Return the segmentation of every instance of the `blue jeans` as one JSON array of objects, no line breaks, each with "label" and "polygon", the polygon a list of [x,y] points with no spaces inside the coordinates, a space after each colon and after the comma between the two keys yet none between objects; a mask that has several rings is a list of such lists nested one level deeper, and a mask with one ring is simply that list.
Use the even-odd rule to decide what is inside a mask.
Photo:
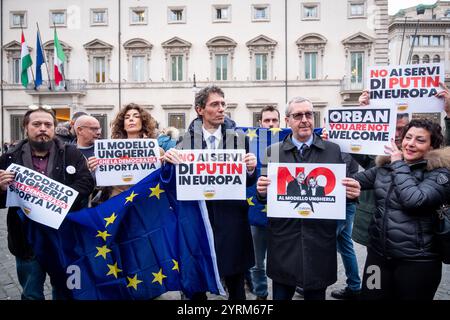
[{"label": "blue jeans", "polygon": [[359,274],[358,265],[355,253],[351,236],[352,235],[353,221],[356,209],[356,203],[347,203],[346,210],[346,220],[338,220],[337,227],[337,250],[341,255],[344,267],[347,280],[346,279],[347,286],[350,290],[357,291],[361,289],[361,280]]},{"label": "blue jeans", "polygon": [[[46,278],[46,272],[39,263],[36,258],[28,259],[26,260],[16,257],[16,268],[19,282],[22,288],[21,300],[45,300],[44,291],[44,285]],[[53,283],[50,277],[50,281],[52,285],[52,300],[65,300],[69,299],[68,293],[66,288],[57,288]]]},{"label": "blue jeans", "polygon": [[267,250],[267,228],[258,226],[251,226],[251,230],[252,234],[254,249],[255,261],[255,266],[250,269],[251,273],[254,292],[253,292],[256,296],[261,297],[268,297],[268,289],[266,271],[266,267],[265,263]]}]

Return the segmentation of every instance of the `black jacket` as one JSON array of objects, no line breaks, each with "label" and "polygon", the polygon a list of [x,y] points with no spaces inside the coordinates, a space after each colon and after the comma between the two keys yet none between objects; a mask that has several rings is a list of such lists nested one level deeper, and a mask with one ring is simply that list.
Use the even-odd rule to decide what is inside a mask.
[{"label": "black jacket", "polygon": [[[307,290],[323,289],[337,281],[336,220],[322,219],[268,218],[267,257],[267,274],[272,280],[285,285],[294,286],[298,285]],[[292,143],[292,133],[281,142],[270,146],[266,150],[268,162],[289,163],[344,163],[341,154],[339,146],[331,142],[322,140],[319,136],[315,135],[311,147],[304,152],[303,160],[299,157],[297,147]],[[267,199],[258,194],[258,199],[264,203]]]},{"label": "black jacket", "polygon": [[438,250],[433,231],[433,225],[436,210],[443,204],[450,201],[450,147],[429,152],[425,160],[409,165],[403,161],[397,161],[390,163],[389,157],[377,157],[377,166],[354,176],[360,182],[362,189],[374,189],[377,207],[369,227],[369,242],[368,246],[378,254],[387,258],[391,258],[411,260],[429,260],[438,259]]},{"label": "black jacket", "polygon": [[[248,204],[246,200],[214,200],[206,202],[209,218],[214,236],[214,241],[219,273],[221,277],[233,275],[245,272],[254,265],[254,255],[252,238],[248,218]],[[206,143],[203,138],[202,123],[201,119],[197,118],[190,125],[188,130],[181,141],[177,146],[178,149],[207,149]],[[245,136],[238,135],[234,130],[234,122],[230,121],[226,121],[222,126],[222,140],[217,148],[230,149],[228,148],[249,150],[248,141]],[[247,186],[253,185],[256,181],[256,170],[250,175],[247,174]]]},{"label": "black jacket", "polygon": [[[55,155],[53,161],[53,169],[49,171],[49,177],[74,189],[79,192],[76,200],[71,208],[71,211],[76,211],[81,209],[87,205],[89,196],[94,187],[94,181],[87,167],[86,159],[76,147],[75,145],[64,145],[59,139],[54,139],[55,143]],[[18,207],[12,207],[8,209],[7,221],[8,237],[8,247],[11,253],[16,256],[23,259],[27,259],[34,256],[33,252],[27,240],[23,229],[21,220],[16,212]],[[29,141],[24,140],[0,157],[0,169],[6,169],[12,162],[24,166],[24,147]],[[4,209],[6,202],[6,192],[0,192],[0,207]],[[66,170],[67,166],[72,166],[76,169],[74,174],[69,174]]]}]

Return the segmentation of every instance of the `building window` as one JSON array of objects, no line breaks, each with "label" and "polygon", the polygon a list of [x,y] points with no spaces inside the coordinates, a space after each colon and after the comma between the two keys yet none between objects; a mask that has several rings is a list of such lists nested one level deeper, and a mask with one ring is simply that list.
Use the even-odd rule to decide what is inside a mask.
[{"label": "building window", "polygon": [[441,44],[441,36],[432,36],[431,41],[431,46],[440,46]]},{"label": "building window", "polygon": [[267,71],[267,62],[268,54],[266,53],[256,53],[255,56],[256,75],[255,78],[257,80],[268,80]]},{"label": "building window", "polygon": [[171,58],[171,81],[183,81],[183,59],[184,59],[183,55],[172,55]]},{"label": "building window", "polygon": [[184,130],[186,128],[185,119],[185,114],[183,113],[169,113],[168,116],[168,126],[174,127],[180,130]]},{"label": "building window", "polygon": [[132,56],[132,81],[137,82],[145,82],[146,57],[144,56]]},{"label": "building window", "polygon": [[446,18],[450,18],[450,9],[447,9],[444,16]]},{"label": "building window", "polygon": [[319,111],[315,111],[313,112],[314,116],[314,128],[320,128],[324,126],[321,123],[321,116]]},{"label": "building window", "polygon": [[130,25],[146,25],[147,23],[147,9],[146,7],[144,8],[130,8]]},{"label": "building window", "polygon": [[214,5],[213,8],[213,22],[230,22],[231,20],[231,7],[228,5]]},{"label": "building window", "polygon": [[421,39],[421,45],[424,46],[429,46],[430,44],[430,36],[422,36]]},{"label": "building window", "polygon": [[182,7],[178,7],[174,8],[175,7],[169,7],[168,10],[168,23],[174,24],[177,23],[186,23],[186,8]]},{"label": "building window", "polygon": [[50,11],[50,25],[51,27],[55,25],[56,26],[66,26],[66,11],[64,10],[56,10],[54,11]]},{"label": "building window", "polygon": [[218,81],[223,81],[228,80],[228,55],[226,54],[216,54],[215,57],[216,65],[215,63],[216,73],[215,71],[216,77],[214,78]]},{"label": "building window", "polygon": [[107,129],[108,131],[108,126],[107,115],[105,114],[91,114],[92,117],[96,118],[99,122],[102,129],[101,132],[101,137],[102,139],[106,139],[108,138],[108,134]]},{"label": "building window", "polygon": [[419,64],[419,60],[420,60],[418,55],[413,55],[412,60],[412,64]]},{"label": "building window", "polygon": [[19,141],[24,139],[24,131],[22,126],[24,115],[11,115],[11,141],[9,142],[14,142]]},{"label": "building window", "polygon": [[419,36],[411,36],[410,39],[410,46],[412,46],[413,44],[413,40],[414,38],[414,46],[418,46],[419,44]]},{"label": "building window", "polygon": [[105,57],[94,57],[93,59],[94,73],[94,82],[97,83],[102,83],[106,82],[106,70]]},{"label": "building window", "polygon": [[91,24],[92,26],[101,25],[107,25],[108,23],[107,9],[91,9]]},{"label": "building window", "polygon": [[352,0],[348,2],[348,17],[351,18],[362,18],[366,17],[366,5],[365,1],[358,1]]},{"label": "building window", "polygon": [[302,6],[302,20],[318,20],[320,19],[319,4],[317,3],[303,3]]},{"label": "building window", "polygon": [[317,79],[317,56],[318,56],[317,52],[306,52],[305,55],[305,79],[309,80],[313,80]]},{"label": "building window", "polygon": [[269,5],[253,5],[252,8],[252,21],[268,21],[270,20],[269,11]]},{"label": "building window", "polygon": [[20,64],[20,58],[13,58],[12,61],[13,65],[12,66],[12,81],[15,85],[16,84],[20,83],[20,73],[21,69]]},{"label": "building window", "polygon": [[429,55],[424,55],[422,61],[424,63],[430,63],[430,59]]},{"label": "building window", "polygon": [[435,55],[433,58],[433,63],[440,63],[440,56],[439,55]]},{"label": "building window", "polygon": [[260,123],[259,123],[262,117],[261,116],[261,112],[259,111],[257,112],[253,112],[252,117],[253,121],[252,126],[255,127],[259,127],[260,125]]},{"label": "building window", "polygon": [[363,85],[363,75],[364,69],[363,71],[364,63],[364,52],[351,52],[351,85],[353,89],[362,89]]},{"label": "building window", "polygon": [[27,28],[27,12],[25,11],[12,11],[14,12],[10,12],[10,28]]}]

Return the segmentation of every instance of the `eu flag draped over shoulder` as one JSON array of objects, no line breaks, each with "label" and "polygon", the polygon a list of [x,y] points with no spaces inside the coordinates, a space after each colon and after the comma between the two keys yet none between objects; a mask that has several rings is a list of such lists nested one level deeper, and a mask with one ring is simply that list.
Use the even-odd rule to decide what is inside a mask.
[{"label": "eu flag draped over shoulder", "polygon": [[[274,143],[280,142],[293,131],[289,128],[270,128],[238,127],[235,131],[243,131],[249,140],[249,151],[257,156],[257,173],[259,177],[263,159],[265,156],[265,151],[267,147]],[[256,184],[247,188],[247,200],[249,207],[249,212],[248,216],[250,225],[261,226],[266,226],[268,221],[267,216],[267,207],[258,201],[256,195]]]},{"label": "eu flag draped over shoulder", "polygon": [[161,179],[159,169],[128,190],[116,196],[96,207],[69,213],[58,231],[24,218],[24,222],[29,240],[38,259],[55,279],[63,286],[70,274],[66,274],[66,270],[72,270],[78,266],[81,276],[79,287],[71,290],[74,299],[152,299],[168,291],[182,291],[189,297],[196,292],[210,292],[216,294],[224,294],[218,274],[215,254],[212,234],[208,223],[203,219],[207,217],[206,206],[196,201],[187,201],[179,202],[175,200],[173,186],[165,184]]}]

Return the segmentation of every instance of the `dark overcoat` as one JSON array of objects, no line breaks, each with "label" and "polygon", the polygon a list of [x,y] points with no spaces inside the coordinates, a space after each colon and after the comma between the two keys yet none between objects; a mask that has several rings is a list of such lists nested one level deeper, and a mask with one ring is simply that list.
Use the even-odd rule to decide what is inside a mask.
[{"label": "dark overcoat", "polygon": [[[59,139],[55,139],[54,148],[51,154],[53,158],[49,160],[48,176],[57,181],[78,191],[79,193],[70,211],[77,211],[88,205],[88,197],[95,187],[93,178],[87,166],[86,160],[81,152],[77,149],[76,145],[64,144]],[[34,254],[26,238],[22,223],[17,213],[18,207],[12,207],[8,209],[7,219],[8,241],[8,248],[13,255],[23,259],[33,258]],[[0,157],[0,169],[5,170],[9,165],[13,163],[25,166],[27,162],[31,162],[31,150],[28,156],[26,150],[30,150],[28,140],[21,140],[16,146]],[[0,192],[0,208],[4,208],[6,204],[6,192]],[[68,170],[67,167],[73,167]],[[24,160],[28,157],[28,161]]]},{"label": "dark overcoat", "polygon": [[[336,220],[318,219],[269,218],[268,228],[267,274],[273,281],[290,286],[300,286],[307,290],[323,289],[337,281],[336,226]],[[323,140],[315,134],[311,147],[304,151],[302,159],[292,141],[292,135],[288,135],[282,142],[269,146],[266,152],[268,162],[289,163],[343,163],[339,146],[333,143]],[[266,200],[258,194],[258,198],[262,201]]]},{"label": "dark overcoat", "polygon": [[[248,217],[248,204],[246,200],[212,200],[206,202],[210,222],[212,228],[219,272],[221,277],[233,275],[245,272],[254,265],[254,257],[253,244]],[[203,138],[202,125],[201,120],[197,119],[190,126],[183,139],[176,147],[180,149],[207,149],[206,143]],[[234,130],[233,126],[226,122],[222,127],[222,134],[223,138],[217,148],[231,149],[244,149],[249,151],[247,138],[238,135]],[[253,185],[256,181],[256,170],[250,175],[247,174],[247,186]]]}]

